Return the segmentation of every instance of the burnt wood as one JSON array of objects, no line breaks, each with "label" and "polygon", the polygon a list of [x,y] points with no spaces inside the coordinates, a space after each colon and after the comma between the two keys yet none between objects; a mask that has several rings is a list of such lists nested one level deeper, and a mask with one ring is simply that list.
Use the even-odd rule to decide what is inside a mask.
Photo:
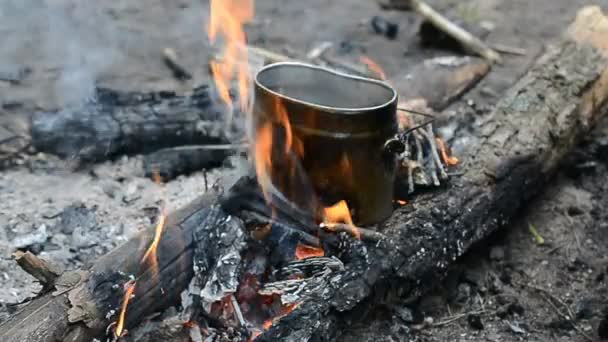
[{"label": "burnt wood", "polygon": [[[0,341],[11,342],[54,342],[58,341],[87,342],[103,334],[109,323],[116,320],[118,312],[113,315],[106,316],[112,310],[117,310],[122,300],[122,286],[132,274],[137,280],[134,296],[128,307],[126,323],[127,330],[141,322],[143,318],[154,312],[161,311],[178,303],[180,294],[188,285],[193,275],[193,246],[204,242],[194,240],[194,231],[209,226],[217,226],[218,208],[210,207],[216,200],[218,194],[210,193],[201,196],[187,206],[168,216],[165,229],[158,248],[158,274],[149,263],[142,267],[141,260],[153,237],[154,227],[132,238],[128,242],[98,259],[90,269],[85,271],[66,272],[54,280],[55,291],[48,292],[26,304],[24,308],[12,316],[0,326]],[[214,218],[213,222],[208,221],[209,216]]]},{"label": "burnt wood", "polygon": [[189,96],[179,96],[171,92],[154,92],[150,93],[122,92],[106,89],[98,89],[95,97],[78,108],[70,108],[55,112],[38,112],[33,115],[31,125],[32,144],[37,150],[85,162],[106,160],[121,154],[131,154],[151,152],[163,148],[192,144],[227,143],[227,136],[232,131],[223,119],[225,108],[219,105],[219,101],[212,101],[212,95],[208,86],[197,87]]}]

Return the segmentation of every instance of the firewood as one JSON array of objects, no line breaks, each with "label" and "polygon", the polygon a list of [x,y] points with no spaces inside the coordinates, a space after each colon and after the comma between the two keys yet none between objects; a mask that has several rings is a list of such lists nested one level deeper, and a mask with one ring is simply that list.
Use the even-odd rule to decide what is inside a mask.
[{"label": "firewood", "polygon": [[172,180],[180,175],[185,175],[194,172],[220,166],[227,156],[233,153],[245,150],[249,147],[245,144],[234,145],[227,144],[223,145],[196,145],[184,146],[162,149],[143,156],[143,166],[144,172],[147,177],[152,177],[159,174],[164,181]]},{"label": "firewood", "polygon": [[55,264],[39,258],[30,252],[16,251],[13,256],[21,268],[28,273],[41,282],[43,286],[43,291],[53,287],[57,278],[64,273],[64,269],[61,265]]},{"label": "firewood", "polygon": [[213,103],[208,87],[198,87],[190,96],[178,96],[171,92],[140,93],[119,92],[107,89],[99,89],[95,98],[78,108],[64,109],[55,113],[42,112],[34,114],[31,125],[32,144],[37,150],[57,155],[64,158],[72,158],[86,162],[107,160],[120,154],[130,154],[150,152],[162,148],[191,144],[218,143],[227,143],[227,136],[231,131],[224,121],[220,106]]},{"label": "firewood", "polygon": [[122,295],[121,285],[133,274],[137,279],[135,296],[130,303],[126,318],[126,327],[130,328],[140,322],[145,316],[178,303],[181,291],[187,287],[193,275],[193,244],[202,242],[193,240],[193,231],[205,223],[211,205],[218,196],[213,193],[203,195],[187,206],[168,216],[164,233],[158,248],[158,274],[148,265],[142,267],[141,260],[154,234],[154,227],[136,236],[123,245],[97,260],[89,270],[65,272],[56,279],[55,292],[49,292],[31,301],[21,310],[0,325],[0,340],[7,342],[54,342],[58,341],[88,342],[103,333],[110,322],[116,320],[117,313],[109,315],[110,311],[119,307]]}]

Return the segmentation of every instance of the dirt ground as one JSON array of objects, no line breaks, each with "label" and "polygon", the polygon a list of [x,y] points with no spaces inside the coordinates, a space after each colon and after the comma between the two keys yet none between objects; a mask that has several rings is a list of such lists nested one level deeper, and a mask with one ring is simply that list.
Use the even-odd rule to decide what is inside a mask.
[{"label": "dirt ground", "polygon": [[[516,224],[464,257],[451,271],[445,282],[410,309],[431,324],[412,323],[403,317],[394,320],[421,341],[596,341],[598,324],[607,306],[608,230],[608,148],[606,122],[571,159],[544,194],[529,205]],[[27,134],[27,119],[32,112],[69,106],[92,95],[95,84],[125,90],[174,90],[182,93],[208,80],[206,59],[211,53],[205,30],[208,13],[208,0],[127,0],[86,2],[71,0],[3,0],[0,7],[0,76],[28,68],[29,72],[19,83],[0,81],[0,138],[13,134]],[[25,248],[76,269],[129,238],[156,217],[161,199],[175,209],[197,196],[214,181],[229,182],[242,170],[238,160],[223,168],[184,176],[161,186],[142,176],[140,156],[127,157],[75,171],[70,163],[31,151],[13,166],[0,172],[0,322],[15,309],[13,305],[34,294],[38,287],[30,276],[19,269],[10,256],[17,248]],[[426,58],[454,54],[450,52],[420,48],[416,34],[419,20],[413,13],[381,10],[373,0],[306,0],[256,0],[256,20],[248,28],[250,44],[300,57],[323,41],[330,41],[345,60],[357,61],[361,55],[369,56],[384,68],[393,85],[407,87],[409,68]],[[526,56],[507,56],[477,87],[443,113],[473,120],[482,119],[503,92],[521,76],[547,44],[558,38],[579,8],[590,0],[428,0],[430,4],[450,16],[472,24],[493,28],[486,39],[490,43],[525,48]],[[176,81],[161,60],[161,49],[173,47],[194,78],[187,82]],[[399,24],[399,35],[392,41],[372,31],[369,21],[375,14]],[[379,330],[378,340],[403,340],[400,335]],[[532,225],[545,242],[541,246],[529,230]],[[608,11],[608,0],[594,1]],[[564,318],[571,311],[576,321]]]}]

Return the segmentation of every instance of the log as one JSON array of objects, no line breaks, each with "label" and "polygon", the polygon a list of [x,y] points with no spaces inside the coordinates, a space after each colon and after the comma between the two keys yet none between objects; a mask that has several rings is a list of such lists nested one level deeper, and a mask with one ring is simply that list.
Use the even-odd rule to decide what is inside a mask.
[{"label": "log", "polygon": [[411,68],[408,72],[407,82],[396,82],[395,87],[401,98],[406,99],[424,99],[430,108],[437,111],[443,110],[474,86],[490,71],[490,64],[480,58],[449,56],[429,59]]},{"label": "log", "polygon": [[186,175],[198,171],[220,166],[225,159],[230,155],[247,149],[248,145],[212,145],[184,146],[172,148],[162,149],[143,156],[143,164],[144,174],[148,177],[153,177],[158,174],[165,182],[173,179],[181,175]]},{"label": "log", "polygon": [[126,316],[126,325],[127,329],[139,323],[148,315],[179,303],[180,292],[187,287],[193,274],[193,245],[205,243],[193,240],[194,231],[203,227],[210,213],[210,206],[218,196],[214,192],[201,196],[187,206],[168,216],[165,229],[158,248],[158,275],[154,271],[154,267],[147,265],[142,267],[141,260],[154,235],[153,227],[132,238],[126,243],[97,260],[91,268],[85,271],[66,272],[54,279],[55,291],[47,293],[33,300],[18,312],[0,325],[0,341],[11,342],[54,342],[58,341],[89,342],[94,337],[102,335],[110,322],[116,320],[117,314],[106,316],[110,311],[119,308],[122,297],[122,286],[132,274],[137,279],[136,288]]},{"label": "log", "polygon": [[106,160],[121,154],[131,154],[151,152],[162,148],[193,144],[226,143],[231,130],[223,120],[223,107],[213,102],[209,87],[203,86],[195,89],[190,96],[178,96],[171,92],[144,93],[122,92],[106,89],[98,89],[96,98],[77,108],[67,108],[54,113],[40,112],[34,114],[31,123],[32,145],[39,151],[58,155],[63,158],[73,158],[85,162],[90,162]]},{"label": "log", "polygon": [[392,293],[403,299],[414,297],[441,279],[448,265],[460,256],[475,243],[481,241],[509,223],[530,198],[539,193],[565,157],[608,110],[608,20],[597,6],[582,8],[561,43],[550,48],[526,74],[504,96],[488,119],[479,127],[461,166],[463,175],[453,179],[451,185],[440,192],[420,196],[411,204],[397,209],[390,219],[378,228],[388,237],[381,242],[367,247],[368,265],[348,265],[345,270],[333,276],[325,289],[300,305],[296,309],[258,337],[258,341],[292,341],[299,340],[334,341],[355,322],[367,319],[365,313],[377,301],[369,297],[373,292],[380,296]]}]

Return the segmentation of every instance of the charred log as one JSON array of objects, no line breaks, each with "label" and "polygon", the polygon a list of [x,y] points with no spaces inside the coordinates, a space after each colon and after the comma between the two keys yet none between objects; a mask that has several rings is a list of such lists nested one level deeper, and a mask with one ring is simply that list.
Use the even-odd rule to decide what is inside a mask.
[{"label": "charred log", "polygon": [[[157,264],[142,264],[141,260],[153,237],[153,229],[144,232],[101,258],[87,271],[64,272],[54,280],[54,290],[35,299],[20,311],[11,317],[0,326],[0,340],[9,342],[26,341],[74,341],[88,341],[103,334],[110,323],[116,320],[122,295],[122,285],[132,277],[136,280],[134,296],[129,306],[125,323],[127,329],[134,326],[151,313],[161,311],[180,302],[180,294],[188,285],[193,275],[193,257],[194,245],[204,244],[204,241],[196,241],[194,231],[207,228],[214,229],[219,225],[215,222],[223,217],[218,207],[211,207],[217,196],[213,194],[206,194],[167,218],[166,227],[159,245]],[[198,234],[205,240],[210,235]]]},{"label": "charred log", "polygon": [[173,179],[180,175],[186,175],[198,171],[220,166],[225,159],[232,153],[241,148],[239,146],[223,145],[200,145],[198,146],[187,146],[163,149],[147,154],[143,156],[143,166],[144,172],[147,177],[152,177],[158,174],[165,181]]},{"label": "charred log", "polygon": [[32,143],[37,150],[87,162],[105,160],[120,154],[130,154],[151,152],[162,148],[193,144],[225,143],[230,130],[223,119],[222,107],[216,107],[211,99],[210,89],[205,86],[195,89],[190,96],[179,96],[170,92],[146,93],[126,93],[105,89],[98,89],[96,97],[78,108],[65,109],[54,113],[40,112],[33,116],[31,125]]}]

